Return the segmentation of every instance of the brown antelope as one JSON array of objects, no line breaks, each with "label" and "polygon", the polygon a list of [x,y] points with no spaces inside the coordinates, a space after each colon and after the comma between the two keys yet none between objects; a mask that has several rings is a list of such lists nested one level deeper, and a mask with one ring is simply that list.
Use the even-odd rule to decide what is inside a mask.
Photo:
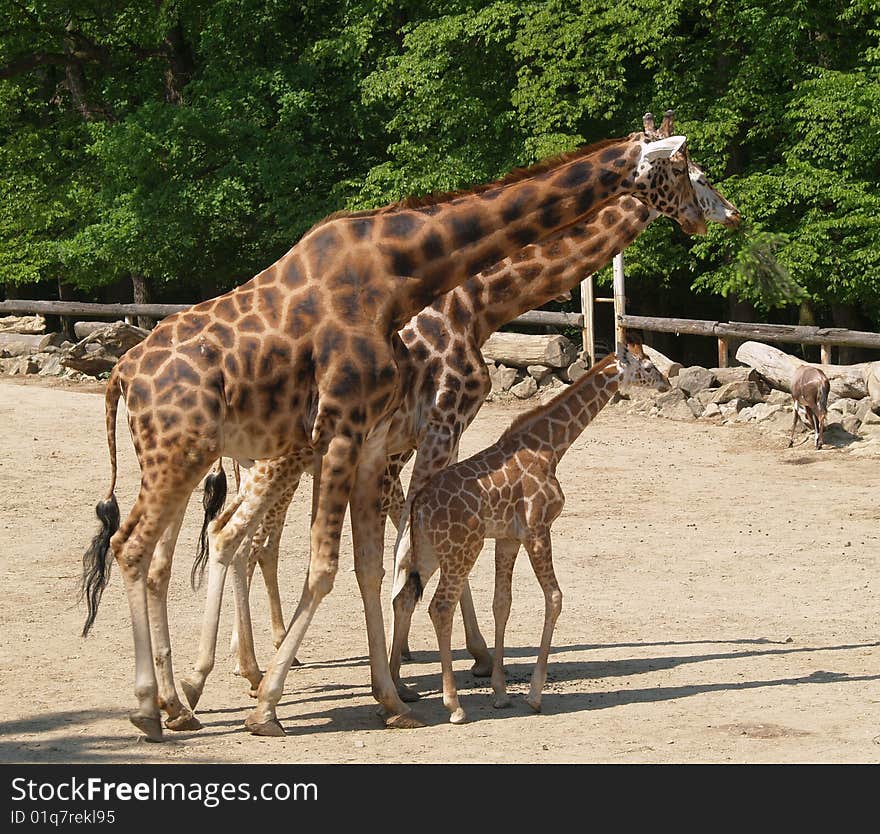
[{"label": "brown antelope", "polygon": [[809,365],[803,365],[797,369],[792,378],[791,391],[794,403],[794,415],[789,444],[789,449],[793,444],[798,418],[814,433],[816,450],[823,446],[823,437],[826,419],[830,383],[823,370]]}]

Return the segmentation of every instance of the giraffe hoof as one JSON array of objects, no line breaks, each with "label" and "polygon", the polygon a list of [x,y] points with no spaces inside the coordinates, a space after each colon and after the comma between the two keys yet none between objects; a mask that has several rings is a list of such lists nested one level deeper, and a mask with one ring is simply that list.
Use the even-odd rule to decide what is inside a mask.
[{"label": "giraffe hoof", "polygon": [[245,720],[245,728],[253,735],[269,737],[280,737],[287,736],[284,728],[276,718],[263,722],[257,721],[252,716]]},{"label": "giraffe hoof", "polygon": [[533,698],[528,695],[525,699],[526,703],[536,712],[541,712],[541,702],[540,698]]},{"label": "giraffe hoof", "polygon": [[415,729],[424,727],[425,723],[412,712],[402,714],[397,714],[389,716],[385,721],[385,727],[393,729]]},{"label": "giraffe hoof", "polygon": [[406,685],[407,684],[400,683],[397,687],[398,694],[402,701],[409,703],[418,701],[421,697],[420,693],[413,688]]},{"label": "giraffe hoof", "polygon": [[503,709],[510,708],[512,705],[511,699],[507,696],[503,696],[494,699],[493,706],[496,709]]},{"label": "giraffe hoof", "polygon": [[159,742],[163,741],[163,734],[161,721],[159,715],[146,715],[135,712],[129,713],[129,718],[132,724],[145,734],[148,741]]},{"label": "giraffe hoof", "polygon": [[168,718],[165,722],[165,727],[173,731],[194,731],[202,729],[203,725],[190,711],[184,711],[175,718]]},{"label": "giraffe hoof", "polygon": [[471,673],[476,677],[491,677],[493,665],[493,660],[491,656],[481,659],[477,659],[471,668]]},{"label": "giraffe hoof", "polygon": [[465,711],[460,707],[451,714],[449,719],[450,723],[457,725],[463,724],[467,722],[467,717]]},{"label": "giraffe hoof", "polygon": [[185,677],[181,680],[180,685],[182,690],[191,709],[195,709],[200,699],[202,693],[203,687],[196,684],[190,679]]}]

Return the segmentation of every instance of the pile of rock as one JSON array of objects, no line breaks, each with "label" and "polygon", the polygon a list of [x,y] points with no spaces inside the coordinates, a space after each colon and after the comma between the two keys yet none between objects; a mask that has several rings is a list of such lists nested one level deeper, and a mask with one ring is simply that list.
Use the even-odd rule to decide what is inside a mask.
[{"label": "pile of rock", "polygon": [[97,377],[109,371],[123,353],[146,337],[147,331],[122,322],[77,322],[74,329],[78,342],[67,341],[61,333],[45,333],[45,319],[41,316],[7,316],[0,319],[0,374],[16,375],[67,376],[82,374]]},{"label": "pile of rock", "polygon": [[492,384],[490,399],[508,395],[525,400],[540,393],[542,399],[548,398],[585,373],[589,366],[587,361],[578,351],[573,342],[562,335],[528,335],[502,332],[493,334],[483,347],[482,352],[488,367]]},{"label": "pile of rock", "polygon": [[[772,430],[790,430],[793,420],[793,407],[791,394],[772,387],[758,371],[747,367],[725,368],[708,368],[694,366],[683,368],[670,379],[671,390],[661,394],[642,388],[634,388],[619,397],[618,406],[634,412],[676,420],[702,420],[725,424],[755,423]],[[860,399],[837,397],[832,393],[830,399],[825,440],[831,445],[842,445],[861,435],[880,440],[880,403],[867,396]]]}]

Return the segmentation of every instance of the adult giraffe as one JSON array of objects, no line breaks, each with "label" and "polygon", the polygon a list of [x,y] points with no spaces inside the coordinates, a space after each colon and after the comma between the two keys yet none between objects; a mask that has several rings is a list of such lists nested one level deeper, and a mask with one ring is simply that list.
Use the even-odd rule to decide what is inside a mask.
[{"label": "adult giraffe", "polygon": [[[279,261],[231,292],[166,319],[118,363],[108,382],[105,406],[112,485],[96,509],[103,526],[84,557],[83,590],[89,606],[84,633],[92,626],[109,571],[107,552],[111,550],[123,574],[134,631],[136,708],[129,719],[152,740],[162,739],[160,707],[167,712],[169,729],[195,729],[200,725],[178,697],[173,678],[167,616],[167,589],[174,546],[190,493],[218,457],[269,459],[310,449],[323,456],[313,515],[309,574],[292,623],[259,688],[257,707],[245,723],[256,735],[284,734],[274,714],[290,664],[320,600],[331,590],[337,568],[340,534],[346,508],[350,503],[356,573],[365,611],[373,694],[389,714],[388,726],[419,726],[399,696],[389,671],[380,596],[383,571],[380,509],[388,420],[401,396],[398,362],[405,350],[396,332],[420,309],[481,270],[529,244],[539,241],[625,194],[639,193],[648,205],[676,219],[686,233],[705,233],[705,223],[688,176],[683,136],[652,140],[639,132],[559,156],[470,191],[396,204],[374,211],[336,214],[317,224]],[[120,395],[126,398],[130,427],[142,474],[139,495],[121,527],[115,494],[115,418]],[[212,548],[233,553],[251,525],[258,523],[273,491],[270,483],[250,496],[256,507],[240,501],[221,517],[226,524],[212,539]]]},{"label": "adult giraffe", "polygon": [[[499,326],[573,288],[585,274],[598,270],[635,239],[657,215],[636,198],[626,195],[596,214],[490,267],[440,298],[412,319],[400,333],[408,352],[404,397],[391,419],[387,448],[388,460],[383,487],[383,510],[399,528],[394,597],[408,575],[409,549],[408,521],[410,501],[428,479],[456,459],[459,440],[478,412],[491,385],[480,348]],[[242,488],[245,494],[272,476],[277,493],[249,545],[250,553],[238,552],[233,560],[237,611],[233,648],[238,657],[238,672],[250,681],[254,693],[262,677],[254,652],[246,589],[255,564],[259,563],[267,585],[274,643],[278,647],[285,633],[277,580],[278,549],[285,516],[307,462],[282,458],[261,462],[246,473]],[[209,590],[197,664],[181,683],[191,707],[195,708],[214,664],[224,566],[213,560],[209,566]],[[701,168],[689,162],[689,175],[705,218],[731,228],[739,224],[739,211],[711,186]],[[489,675],[493,663],[476,620],[467,583],[461,598],[468,649],[475,658],[474,674]],[[670,135],[673,114],[667,113],[658,132],[649,113],[645,119],[645,133],[655,139]],[[398,474],[414,450],[417,456],[405,503]],[[398,682],[400,658],[391,657],[391,675]],[[399,685],[403,700],[415,700],[416,693]]]}]

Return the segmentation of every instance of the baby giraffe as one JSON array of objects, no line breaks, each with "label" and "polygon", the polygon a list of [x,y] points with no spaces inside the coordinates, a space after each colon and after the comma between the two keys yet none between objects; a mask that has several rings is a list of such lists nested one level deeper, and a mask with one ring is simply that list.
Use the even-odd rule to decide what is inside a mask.
[{"label": "baby giraffe", "polygon": [[400,688],[400,658],[411,615],[427,580],[440,567],[439,584],[428,609],[437,634],[442,669],[443,701],[451,714],[450,723],[461,724],[467,719],[458,701],[452,666],[451,643],[452,618],[466,580],[487,538],[495,538],[495,585],[493,607],[495,622],[495,648],[491,678],[496,708],[508,706],[503,660],[504,635],[510,609],[512,574],[520,544],[524,546],[545,596],[545,616],[539,654],[526,701],[539,712],[552,636],[563,600],[552,566],[551,526],[563,509],[564,496],[555,473],[561,457],[622,384],[644,384],[667,391],[669,383],[638,347],[607,356],[549,403],[518,416],[495,444],[435,475],[416,497],[411,512],[412,568],[407,583],[394,600],[396,614],[391,659],[391,674]]}]

